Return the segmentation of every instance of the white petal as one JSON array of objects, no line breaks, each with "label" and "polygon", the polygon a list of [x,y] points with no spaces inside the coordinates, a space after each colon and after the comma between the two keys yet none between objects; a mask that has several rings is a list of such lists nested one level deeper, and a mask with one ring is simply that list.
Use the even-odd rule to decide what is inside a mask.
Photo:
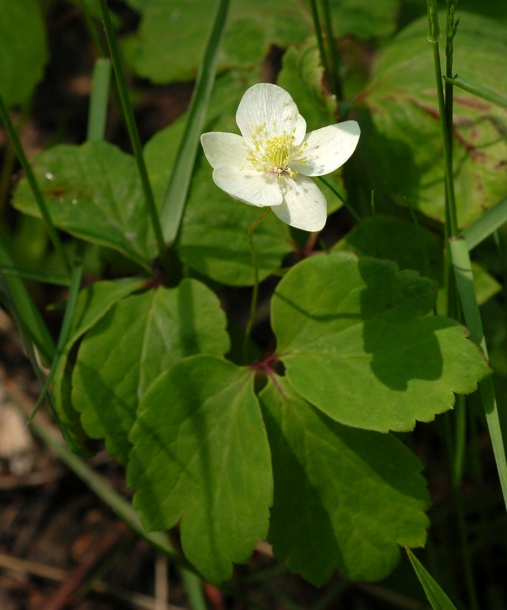
[{"label": "white petal", "polygon": [[[356,148],[360,134],[360,129],[357,121],[348,121],[322,128],[309,133],[305,139],[306,144],[303,155],[295,160],[292,167],[299,173],[308,176],[320,176],[333,172],[348,160]],[[302,158],[306,163],[300,163]]]},{"label": "white petal", "polygon": [[213,175],[213,179],[218,186],[234,198],[248,204],[261,207],[268,206],[277,206],[281,204],[283,199],[279,183],[276,177],[270,178],[255,170],[245,169],[240,169],[236,167],[221,165],[214,170]]},{"label": "white petal", "polygon": [[232,133],[210,132],[201,135],[201,143],[206,157],[211,166],[215,168],[221,165],[230,165],[238,168],[247,164],[247,156],[250,150],[245,141],[241,136]]},{"label": "white petal", "polygon": [[324,227],[327,217],[327,207],[326,200],[323,194],[313,181],[309,178],[299,175],[292,178],[286,178],[284,183],[281,183],[284,200],[282,204],[273,208],[273,212],[283,221],[291,226],[308,231],[319,231]]},{"label": "white petal", "polygon": [[264,125],[266,129],[268,139],[285,133],[294,135],[294,144],[299,145],[303,140],[306,133],[306,122],[300,114],[296,105],[289,93],[277,85],[262,83],[253,86],[246,91],[239,105],[236,116],[236,121],[240,130],[248,145],[254,147],[251,135],[253,131]]}]

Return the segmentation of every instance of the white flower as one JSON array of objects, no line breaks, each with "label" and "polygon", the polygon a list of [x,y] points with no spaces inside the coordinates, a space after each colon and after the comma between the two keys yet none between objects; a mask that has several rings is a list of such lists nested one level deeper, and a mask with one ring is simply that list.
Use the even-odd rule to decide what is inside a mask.
[{"label": "white flower", "polygon": [[322,128],[306,134],[306,123],[289,93],[274,84],[257,84],[246,91],[237,110],[236,121],[243,137],[230,133],[211,132],[201,135],[201,142],[206,156],[213,169],[213,181],[223,190],[236,199],[248,204],[261,207],[270,206],[280,219],[291,226],[309,231],[320,231],[326,223],[327,207],[325,197],[309,176],[321,176],[332,172],[345,163],[355,150],[360,134],[359,125],[354,121],[348,121]]}]

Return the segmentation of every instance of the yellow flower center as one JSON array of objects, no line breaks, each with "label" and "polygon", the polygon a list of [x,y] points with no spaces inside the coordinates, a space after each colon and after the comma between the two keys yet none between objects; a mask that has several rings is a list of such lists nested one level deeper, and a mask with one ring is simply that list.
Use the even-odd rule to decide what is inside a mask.
[{"label": "yellow flower center", "polygon": [[[252,134],[252,138],[255,148],[251,151],[247,157],[257,171],[263,172],[269,175],[275,175],[279,178],[285,176],[293,177],[297,172],[291,168],[295,158],[302,155],[307,143],[297,147],[294,143],[295,138],[293,133],[289,134],[285,133],[270,138],[264,123],[256,128]],[[302,159],[298,159],[299,165],[306,162]]]}]

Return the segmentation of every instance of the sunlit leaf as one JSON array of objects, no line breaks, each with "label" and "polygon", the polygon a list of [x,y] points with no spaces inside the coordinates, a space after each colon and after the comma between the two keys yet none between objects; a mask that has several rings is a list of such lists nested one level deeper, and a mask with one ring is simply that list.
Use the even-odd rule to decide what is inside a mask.
[{"label": "sunlit leaf", "polygon": [[[63,145],[54,147],[38,155],[32,164],[55,226],[85,240],[115,249],[149,270],[149,262],[156,254],[156,246],[145,205],[142,189],[134,158],[108,143],[96,141],[77,146]],[[38,210],[27,181],[23,178],[16,189],[13,204],[24,213],[39,216]]]},{"label": "sunlit leaf", "polygon": [[311,257],[303,261],[290,270],[277,287],[272,304],[272,325],[277,338],[277,353],[284,364],[289,382],[306,399],[337,421],[351,426],[380,431],[412,429],[417,421],[431,421],[435,415],[453,407],[455,393],[470,393],[490,370],[478,347],[466,339],[467,330],[451,319],[431,315],[436,297],[436,284],[411,271],[397,271],[395,264],[385,261],[336,253]]}]

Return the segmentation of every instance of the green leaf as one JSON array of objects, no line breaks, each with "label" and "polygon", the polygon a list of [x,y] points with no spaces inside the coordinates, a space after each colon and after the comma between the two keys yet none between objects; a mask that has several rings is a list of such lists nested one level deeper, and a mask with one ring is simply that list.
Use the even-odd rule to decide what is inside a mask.
[{"label": "green leaf", "polygon": [[71,356],[72,350],[79,338],[101,318],[119,300],[144,286],[145,281],[128,279],[114,282],[109,281],[97,282],[81,291],[75,308],[68,340],[62,351],[53,379],[52,390],[53,407],[57,415],[59,424],[68,444],[73,448],[74,452],[84,456],[89,456],[92,452],[88,440],[88,436],[83,429],[80,419],[80,415],[74,408],[71,395],[72,387],[71,382],[74,360]]},{"label": "green leaf", "polygon": [[269,447],[253,386],[254,377],[249,370],[212,356],[200,355],[181,361],[158,378],[141,402],[137,421],[130,436],[133,447],[130,456],[127,474],[129,486],[138,490],[134,498],[134,506],[139,512],[143,523],[148,530],[164,530],[181,521],[181,541],[186,556],[201,572],[208,581],[217,582],[230,578],[232,571],[231,562],[246,562],[258,538],[264,538],[268,528],[269,506],[272,500],[272,478]]},{"label": "green leaf", "polygon": [[301,45],[297,46],[292,45],[285,53],[283,59],[283,67],[277,78],[277,83],[291,94],[298,107],[300,114],[305,118],[307,125],[307,132],[320,128],[336,121],[338,106],[336,99],[332,96],[328,89],[324,89],[324,68],[322,67],[319,49],[315,38],[311,38]]},{"label": "green leaf", "polygon": [[[79,238],[117,250],[148,270],[149,262],[156,254],[156,246],[146,210],[139,177],[134,158],[107,142],[93,141],[79,146],[63,145],[52,148],[35,157],[34,170],[55,225]],[[13,203],[21,212],[39,217],[38,210],[26,180],[22,179],[16,190]]]},{"label": "green leaf", "polygon": [[271,511],[269,539],[273,546],[276,557],[287,561],[289,567],[317,586],[324,584],[337,568],[344,578],[352,580],[379,580],[386,577],[401,558],[398,545],[420,546],[424,544],[429,522],[423,511],[430,503],[424,480],[420,473],[423,464],[394,436],[351,428],[332,421],[297,394],[285,378],[275,377],[259,395],[272,453],[274,480],[274,502]]},{"label": "green leaf", "polygon": [[202,352],[222,355],[229,350],[229,339],[225,331],[226,321],[216,296],[202,284],[194,280],[185,280],[175,289],[160,288],[126,298],[114,305],[85,336],[80,347],[73,375],[72,401],[76,409],[81,412],[81,423],[91,438],[105,438],[108,451],[123,463],[127,462],[130,446],[128,435],[136,417],[136,410],[140,399],[158,375],[184,357]]},{"label": "green leaf", "polygon": [[353,34],[361,38],[368,38],[376,36],[387,36],[393,33],[396,25],[400,4],[399,0],[376,0],[374,10],[370,0],[330,0],[330,9],[332,17],[333,32],[337,38],[349,34]]},{"label": "green leaf", "polygon": [[415,556],[409,549],[406,549],[408,557],[419,580],[424,590],[433,610],[457,610],[441,588]]},{"label": "green leaf", "polygon": [[[251,285],[255,282],[251,253],[247,237],[248,228],[265,210],[234,200],[215,185],[212,179],[212,169],[201,152],[181,229],[180,237],[177,247],[180,258],[192,268],[224,284],[238,286]],[[281,267],[284,256],[295,249],[288,227],[271,213],[254,231],[253,237],[257,253],[260,281]]]},{"label": "green leaf", "polygon": [[359,256],[365,256],[376,257],[396,261],[398,266],[401,270],[410,269],[417,271],[422,275],[441,283],[443,279],[443,240],[434,233],[403,219],[378,215],[365,219],[333,247],[333,251],[345,251],[352,252]]},{"label": "green leaf", "polygon": [[[204,47],[215,5],[205,0],[174,0],[169,4],[164,0],[129,0],[130,4],[142,12],[136,63],[138,74],[159,83],[194,79],[204,51]],[[219,58],[220,69],[252,65],[264,58],[273,44],[283,47],[296,40],[302,40],[310,34],[312,25],[309,13],[302,5],[282,3],[271,0],[259,0],[254,4],[246,0],[238,0],[232,4]]]},{"label": "green leaf", "polygon": [[480,350],[466,338],[467,330],[451,319],[431,315],[436,295],[436,284],[411,271],[398,271],[394,263],[339,253],[329,255],[320,255],[304,260],[289,271],[277,287],[272,304],[272,325],[278,341],[277,353],[285,365],[288,381],[305,398],[335,420],[346,425],[385,432],[389,430],[403,431],[413,429],[417,421],[432,421],[435,415],[451,408],[454,403],[454,393],[468,393],[477,389],[477,382],[489,374],[490,370]]},{"label": "green leaf", "polygon": [[[430,45],[427,40],[427,17],[411,24],[387,45],[378,62],[375,76],[356,101],[366,105],[372,116],[361,121],[362,133],[358,151],[361,158],[361,180],[380,197],[404,205],[406,200],[432,218],[445,222],[443,155]],[[467,92],[454,90],[454,171],[459,227],[467,226],[505,195],[507,144],[504,134],[507,130],[507,110],[479,99]],[[507,89],[507,57],[505,50],[507,27],[493,20],[461,12],[458,34],[454,40],[454,70],[465,78],[496,91]]]},{"label": "green leaf", "polygon": [[0,93],[8,107],[28,101],[36,85],[42,78],[48,56],[44,26],[39,3],[35,0],[0,0],[0,52]]},{"label": "green leaf", "polygon": [[[358,256],[369,256],[383,258],[395,261],[400,269],[412,269],[417,271],[425,277],[429,277],[437,282],[441,288],[437,303],[437,311],[445,311],[445,301],[446,295],[444,285],[443,251],[444,247],[443,240],[434,233],[403,219],[392,217],[377,216],[363,220],[360,225],[356,225],[351,232],[333,247],[333,251],[352,252]],[[476,282],[477,296],[480,304],[484,303],[501,289],[500,284],[480,264],[474,263],[474,275]]]},{"label": "green leaf", "polygon": [[229,9],[230,0],[220,0],[214,15],[192,95],[184,132],[175,160],[160,212],[160,216],[165,242],[171,246],[174,242],[178,234],[188,194],[197,152],[200,147],[200,137],[208,109],[217,70],[218,56]]},{"label": "green leaf", "polygon": [[[212,169],[200,150],[198,157],[179,238],[175,246],[182,261],[194,269],[222,283],[232,285],[253,285],[253,268],[247,236],[248,227],[262,213],[259,209],[234,200],[215,185],[212,179]],[[217,79],[207,118],[206,130],[238,131],[234,119],[237,107],[244,92],[255,80],[255,74],[242,71],[233,71]],[[162,200],[184,127],[184,121],[177,122],[154,136],[145,147],[146,160],[157,203]],[[288,227],[275,217],[269,217],[255,229],[254,236],[259,264],[259,278],[263,279],[281,267],[283,257],[294,248]]]}]

